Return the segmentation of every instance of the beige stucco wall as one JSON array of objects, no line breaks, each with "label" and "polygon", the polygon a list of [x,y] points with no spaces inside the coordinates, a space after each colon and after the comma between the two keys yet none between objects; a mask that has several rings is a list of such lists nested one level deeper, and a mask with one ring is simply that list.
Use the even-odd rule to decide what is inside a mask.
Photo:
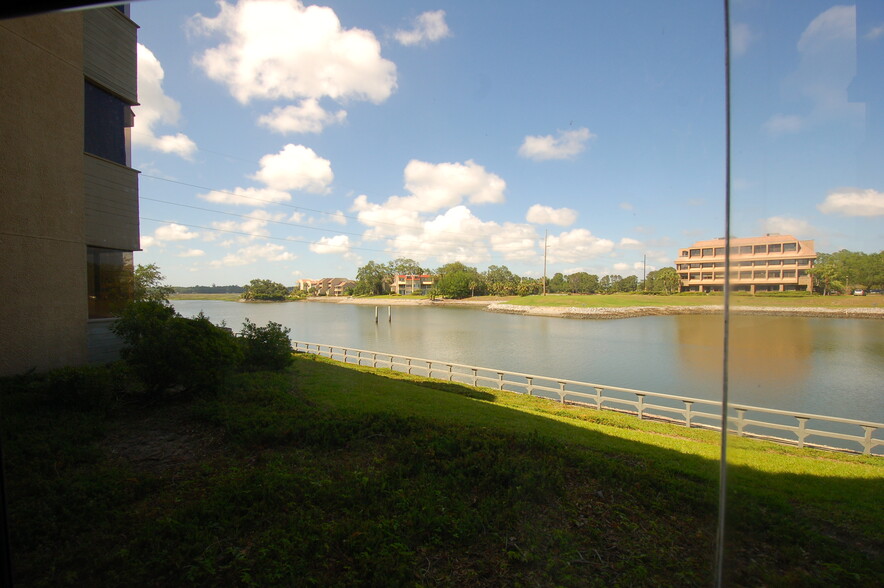
[{"label": "beige stucco wall", "polygon": [[41,370],[86,361],[86,326],[87,312],[83,200],[83,113],[82,14],[74,12],[0,21],[0,52],[3,62],[0,72],[0,376],[18,373],[34,368]]}]

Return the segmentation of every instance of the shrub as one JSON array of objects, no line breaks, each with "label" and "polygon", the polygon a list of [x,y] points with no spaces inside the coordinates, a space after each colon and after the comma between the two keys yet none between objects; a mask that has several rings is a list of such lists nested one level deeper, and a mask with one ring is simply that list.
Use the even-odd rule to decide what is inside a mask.
[{"label": "shrub", "polygon": [[242,352],[232,333],[228,330],[213,324],[202,313],[194,318],[183,318],[170,307],[160,302],[136,302],[128,306],[114,325],[113,330],[124,342],[123,356],[151,393],[159,393],[174,388],[193,393],[211,393],[223,384],[227,376],[237,369],[242,358]]},{"label": "shrub", "polygon": [[290,329],[272,321],[265,327],[259,327],[247,318],[239,335],[239,340],[243,353],[243,368],[251,370],[282,370],[292,362],[292,353],[291,342],[288,336]]}]

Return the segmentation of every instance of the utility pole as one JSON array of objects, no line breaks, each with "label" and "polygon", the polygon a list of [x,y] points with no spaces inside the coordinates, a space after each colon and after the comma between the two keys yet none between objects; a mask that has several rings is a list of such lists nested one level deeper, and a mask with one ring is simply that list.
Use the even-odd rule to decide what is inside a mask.
[{"label": "utility pole", "polygon": [[545,230],[544,251],[543,273],[542,286],[542,295],[546,296],[547,269],[548,231],[549,230]]},{"label": "utility pole", "polygon": [[646,254],[643,254],[643,280],[642,278],[643,291],[647,292],[646,273]]}]

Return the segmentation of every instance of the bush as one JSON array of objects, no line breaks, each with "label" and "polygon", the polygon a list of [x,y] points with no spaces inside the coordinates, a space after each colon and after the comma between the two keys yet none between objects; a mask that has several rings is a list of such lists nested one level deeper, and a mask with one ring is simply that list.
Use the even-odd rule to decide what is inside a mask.
[{"label": "bush", "polygon": [[194,318],[183,318],[163,302],[136,302],[128,306],[114,325],[113,330],[124,342],[123,357],[132,367],[136,374],[144,383],[149,393],[161,393],[175,387],[187,392],[204,394],[216,391],[231,373],[237,369],[242,358],[242,351],[230,330],[212,324],[202,313]]},{"label": "bush", "polygon": [[239,340],[243,353],[243,368],[251,370],[280,370],[290,365],[292,358],[291,342],[288,336],[290,329],[272,321],[265,327],[259,327],[247,318],[239,335]]}]

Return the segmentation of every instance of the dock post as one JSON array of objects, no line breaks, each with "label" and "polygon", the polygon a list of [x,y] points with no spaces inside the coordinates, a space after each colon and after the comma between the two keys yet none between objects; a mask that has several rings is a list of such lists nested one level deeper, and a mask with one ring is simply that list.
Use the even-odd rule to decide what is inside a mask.
[{"label": "dock post", "polygon": [[388,306],[388,322],[392,322],[392,306]]},{"label": "dock post", "polygon": [[378,321],[379,307],[376,306],[375,309],[375,322],[377,325]]}]

